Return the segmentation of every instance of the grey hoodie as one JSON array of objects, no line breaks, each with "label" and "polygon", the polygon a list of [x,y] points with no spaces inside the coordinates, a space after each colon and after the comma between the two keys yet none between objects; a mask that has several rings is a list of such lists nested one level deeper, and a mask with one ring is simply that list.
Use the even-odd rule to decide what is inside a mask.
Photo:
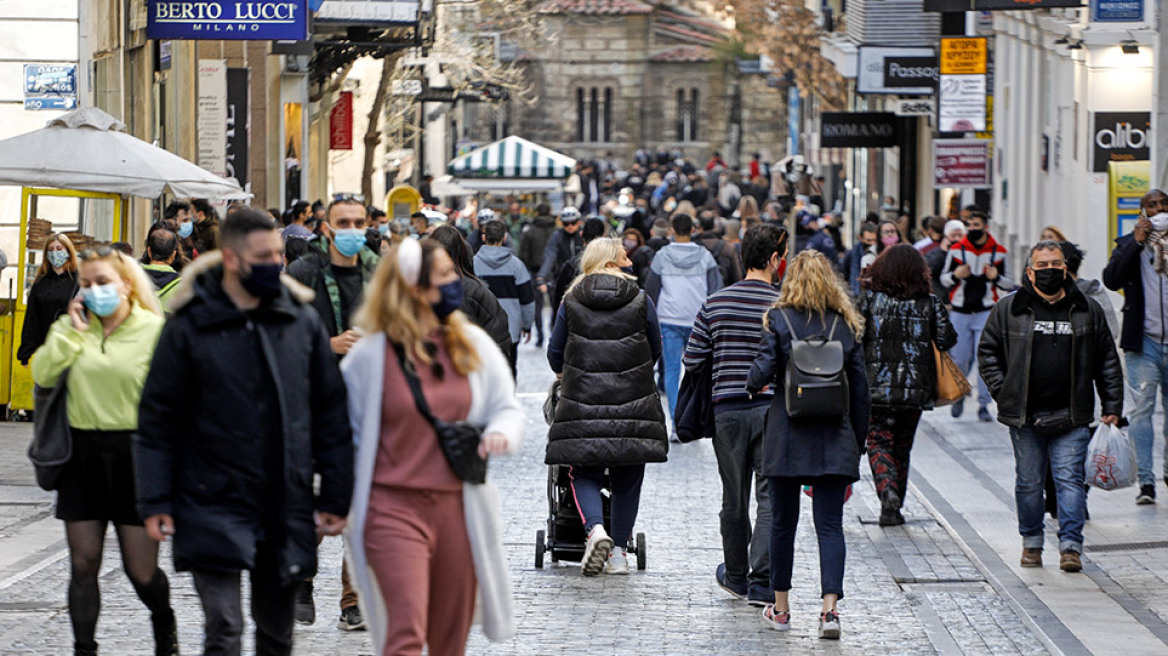
[{"label": "grey hoodie", "polygon": [[722,277],[714,258],[704,246],[693,242],[681,243],[671,243],[660,250],[653,259],[645,284],[646,291],[656,303],[660,322],[690,328],[707,297],[722,287]]},{"label": "grey hoodie", "polygon": [[512,343],[518,343],[522,332],[530,331],[534,320],[534,295],[531,283],[531,276],[527,267],[514,253],[512,249],[504,246],[483,246],[474,257],[474,273],[493,293],[508,316],[508,322]]},{"label": "grey hoodie", "polygon": [[1099,280],[1076,279],[1076,285],[1084,295],[1098,303],[1103,309],[1108,326],[1111,331],[1113,339],[1118,340],[1120,336],[1120,326],[1109,293]]}]

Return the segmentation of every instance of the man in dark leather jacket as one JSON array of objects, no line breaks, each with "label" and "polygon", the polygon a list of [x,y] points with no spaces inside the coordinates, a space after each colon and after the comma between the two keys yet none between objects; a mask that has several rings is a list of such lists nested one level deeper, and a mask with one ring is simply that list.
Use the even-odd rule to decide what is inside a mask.
[{"label": "man in dark leather jacket", "polygon": [[1123,373],[1103,309],[1082,293],[1066,274],[1063,252],[1055,241],[1040,241],[1031,251],[1023,288],[994,305],[980,341],[978,353],[980,372],[998,406],[998,420],[1009,427],[1015,452],[1017,476],[1015,490],[1020,532],[1023,538],[1022,567],[1042,566],[1043,528],[1043,489],[1046,467],[1051,466],[1058,496],[1060,565],[1065,572],[1081,572],[1082,530],[1085,514],[1084,466],[1096,391],[1101,399],[1102,422],[1115,426],[1123,410]]}]

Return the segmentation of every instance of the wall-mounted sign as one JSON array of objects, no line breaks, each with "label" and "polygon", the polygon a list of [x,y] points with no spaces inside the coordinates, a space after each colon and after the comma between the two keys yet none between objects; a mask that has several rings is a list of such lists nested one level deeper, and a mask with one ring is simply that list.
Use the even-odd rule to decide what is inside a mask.
[{"label": "wall-mounted sign", "polygon": [[949,12],[1011,10],[1023,10],[1066,7],[1079,7],[1083,6],[1083,0],[924,0],[924,10],[932,12]]},{"label": "wall-mounted sign", "polygon": [[420,2],[416,0],[326,0],[321,3],[314,20],[324,22],[351,23],[378,23],[401,24],[418,23]]},{"label": "wall-mounted sign", "polygon": [[242,2],[233,0],[147,0],[147,37],[154,39],[207,40],[291,40],[302,41],[308,38],[308,12],[305,0],[250,0]]},{"label": "wall-mounted sign", "polygon": [[1110,236],[1109,243],[1119,236],[1131,234],[1140,216],[1140,201],[1143,195],[1147,193],[1151,185],[1151,169],[1149,161],[1111,162],[1107,168],[1109,180],[1109,228]]},{"label": "wall-mounted sign", "polygon": [[1125,162],[1149,160],[1151,139],[1150,130],[1150,112],[1095,112],[1092,135],[1092,172],[1105,172],[1109,162]]},{"label": "wall-mounted sign", "polygon": [[957,37],[953,38],[942,38],[939,59],[940,75],[958,75],[985,74],[987,69],[987,39],[983,37]]},{"label": "wall-mounted sign", "polygon": [[932,48],[906,48],[861,46],[858,55],[857,93],[869,94],[931,95],[935,90],[938,75],[936,53]]},{"label": "wall-mounted sign", "polygon": [[896,115],[890,112],[884,113],[874,113],[824,112],[821,116],[821,134],[820,147],[826,148],[845,147],[858,147],[879,148],[896,146],[898,142],[900,121]]},{"label": "wall-mounted sign", "polygon": [[35,65],[29,64],[24,66],[24,104],[26,110],[73,109],[77,106],[77,65]]},{"label": "wall-mounted sign", "polygon": [[954,187],[989,187],[991,183],[990,143],[979,140],[935,140],[934,145],[934,184],[935,188]]},{"label": "wall-mounted sign", "polygon": [[1091,22],[1144,22],[1144,0],[1091,0]]},{"label": "wall-mounted sign", "polygon": [[913,98],[909,99],[898,99],[894,113],[898,116],[930,116],[934,114],[936,110],[936,105],[933,99],[929,98]]},{"label": "wall-mounted sign", "polygon": [[353,92],[341,92],[337,101],[330,112],[329,118],[330,136],[330,150],[353,150]]},{"label": "wall-mounted sign", "polygon": [[228,119],[227,104],[227,68],[225,60],[204,60],[198,60],[198,91],[196,124],[197,130],[197,162],[200,167],[220,177],[225,177],[227,173],[227,123]]},{"label": "wall-mounted sign", "polygon": [[940,132],[980,132],[986,130],[986,82],[985,75],[941,75],[938,98],[938,128]]},{"label": "wall-mounted sign", "polygon": [[249,177],[249,68],[231,68],[227,70],[226,145],[226,177],[237,179],[242,189],[246,187]]}]

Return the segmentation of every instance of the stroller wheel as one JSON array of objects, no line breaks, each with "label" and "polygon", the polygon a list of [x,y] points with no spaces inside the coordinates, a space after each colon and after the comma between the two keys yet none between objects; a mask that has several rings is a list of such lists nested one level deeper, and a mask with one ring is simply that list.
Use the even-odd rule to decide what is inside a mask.
[{"label": "stroller wheel", "polygon": [[644,533],[637,533],[636,538],[637,569],[643,572],[646,568],[646,539]]},{"label": "stroller wheel", "polygon": [[544,565],[544,558],[546,550],[545,530],[539,530],[536,535],[535,558],[535,567],[538,569],[542,569]]}]

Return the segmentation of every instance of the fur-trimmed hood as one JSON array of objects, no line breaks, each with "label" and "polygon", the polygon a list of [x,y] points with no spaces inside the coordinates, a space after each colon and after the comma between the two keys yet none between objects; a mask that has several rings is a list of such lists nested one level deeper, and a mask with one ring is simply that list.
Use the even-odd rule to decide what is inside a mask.
[{"label": "fur-trimmed hood", "polygon": [[[215,251],[201,256],[183,269],[183,281],[168,304],[166,310],[171,313],[177,313],[197,297],[200,285],[206,284],[204,278],[216,281],[216,285],[221,285],[223,275],[222,256],[221,251]],[[293,299],[300,304],[310,304],[315,296],[315,292],[285,273],[281,277],[281,281]]]}]

